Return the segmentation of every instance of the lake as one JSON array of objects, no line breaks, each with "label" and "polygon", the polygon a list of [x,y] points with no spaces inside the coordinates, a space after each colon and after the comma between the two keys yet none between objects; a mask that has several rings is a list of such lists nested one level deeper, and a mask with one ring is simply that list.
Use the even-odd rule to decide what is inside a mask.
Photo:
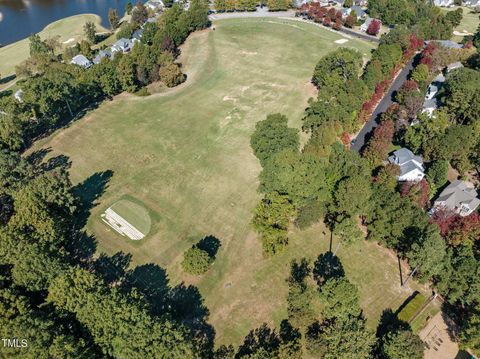
[{"label": "lake", "polygon": [[[116,8],[120,17],[123,17],[125,6],[130,0],[0,0],[0,44],[4,46],[27,37],[42,30],[47,25],[57,20],[74,15],[86,13],[93,13],[99,15],[102,19],[102,24],[108,28],[108,12],[109,8]],[[134,5],[136,0],[131,0]]]}]

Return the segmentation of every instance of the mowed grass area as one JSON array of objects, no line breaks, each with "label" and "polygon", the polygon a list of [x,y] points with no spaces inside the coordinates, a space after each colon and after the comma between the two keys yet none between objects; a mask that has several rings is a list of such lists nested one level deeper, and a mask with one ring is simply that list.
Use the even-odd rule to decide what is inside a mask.
[{"label": "mowed grass area", "polygon": [[[94,14],[82,14],[65,18],[47,25],[39,34],[42,40],[56,36],[59,36],[59,42],[65,46],[70,46],[83,39],[84,35],[83,26],[88,21],[95,22],[98,32],[107,31],[101,25],[101,20],[99,16]],[[29,41],[28,38],[0,48],[0,79],[9,76],[15,73],[15,66],[26,60],[29,56]],[[1,83],[0,89],[6,85]]]},{"label": "mowed grass area", "polygon": [[[198,286],[210,313],[209,322],[215,327],[217,342],[239,344],[248,331],[264,322],[277,323],[286,316],[287,279],[291,259],[307,256],[312,259],[329,249],[330,234],[321,223],[303,232],[292,229],[291,244],[286,252],[270,259],[262,258],[260,243],[250,226],[252,211],[260,196],[256,191],[260,166],[249,145],[250,136],[257,121],[264,119],[268,113],[281,112],[289,117],[291,126],[300,127],[302,115],[308,99],[316,94],[309,80],[318,59],[339,46],[334,42],[343,36],[311,24],[279,19],[255,19],[224,19],[214,23],[216,30],[207,30],[193,34],[182,49],[181,61],[188,76],[187,82],[174,89],[144,98],[122,94],[77,122],[35,145],[35,149],[51,147],[51,156],[65,154],[72,160],[71,174],[74,182],[81,182],[98,172],[113,170],[113,175],[98,205],[93,208],[87,229],[98,237],[98,250],[112,254],[118,251],[132,253],[135,264],[156,263],[166,268],[173,284],[182,281]],[[359,286],[363,308],[373,328],[384,309],[390,307],[395,310],[416,288],[400,288],[398,264],[396,257],[373,243],[362,242],[350,248],[341,248],[338,252],[350,280]],[[152,228],[149,236],[140,241],[132,241],[115,234],[100,219],[101,213],[110,205],[126,196],[138,199],[152,215]],[[212,268],[203,276],[196,278],[185,275],[181,269],[183,252],[206,235],[213,235],[222,242]],[[350,39],[344,46],[353,46],[368,58],[371,44]]]},{"label": "mowed grass area", "polygon": [[[454,30],[454,32],[460,33],[458,34],[454,33],[451,39],[457,42],[461,42],[464,36],[460,35],[461,34],[465,35],[469,35],[474,34],[477,30],[480,24],[480,14],[474,12],[472,8],[466,7],[462,7],[463,11],[463,17],[461,23]],[[442,11],[446,12],[456,10],[458,7],[447,8],[442,8]]]}]

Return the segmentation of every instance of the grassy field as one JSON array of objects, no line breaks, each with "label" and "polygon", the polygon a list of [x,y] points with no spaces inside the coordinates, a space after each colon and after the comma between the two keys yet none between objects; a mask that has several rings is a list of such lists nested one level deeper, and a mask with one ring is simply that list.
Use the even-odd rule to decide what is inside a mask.
[{"label": "grassy field", "polygon": [[[462,34],[465,35],[474,34],[478,28],[480,24],[480,20],[479,18],[480,14],[476,13],[470,8],[466,7],[462,7],[463,11],[463,17],[462,21],[459,26],[457,26],[454,30],[455,33],[453,35],[452,40],[459,42],[461,42],[464,36],[460,35]],[[446,12],[455,10],[459,7],[455,7],[451,8],[442,8],[442,11]]]},{"label": "grassy field", "polygon": [[[65,46],[72,45],[84,37],[83,28],[84,24],[88,21],[92,21],[96,24],[98,32],[107,31],[100,24],[100,17],[93,14],[82,14],[59,20],[50,24],[38,34],[44,39],[56,36],[60,36],[59,42],[65,44]],[[14,67],[29,57],[29,42],[27,38],[1,48],[0,49],[0,79],[13,74],[14,74]],[[0,84],[0,89],[5,86],[8,84]]]},{"label": "grassy field", "polygon": [[[99,250],[113,253],[120,251],[132,253],[135,264],[154,262],[166,268],[172,283],[184,281],[198,286],[210,312],[209,320],[215,328],[218,343],[239,343],[250,329],[264,322],[277,323],[286,316],[286,279],[291,259],[306,256],[312,259],[329,249],[329,234],[321,224],[302,232],[292,230],[292,243],[287,251],[271,259],[263,259],[261,245],[249,225],[253,209],[259,197],[256,191],[260,166],[249,147],[249,138],[256,122],[265,118],[268,113],[281,112],[289,117],[290,125],[299,127],[308,98],[316,94],[309,81],[314,67],[320,57],[340,46],[333,41],[343,38],[338,34],[307,23],[270,18],[266,19],[232,19],[215,22],[215,31],[207,30],[193,34],[182,49],[181,61],[188,76],[187,82],[174,89],[144,98],[122,94],[67,128],[36,144],[35,148],[52,148],[51,155],[66,154],[72,161],[71,173],[74,182],[81,182],[98,172],[113,170],[113,175],[98,205],[93,209],[87,228],[98,237]],[[372,328],[385,308],[397,308],[416,288],[400,288],[398,262],[394,255],[371,243],[360,243],[350,248],[341,248],[338,253],[349,277],[360,289],[363,307]],[[110,205],[125,196],[138,199],[149,211],[152,218],[152,230],[145,240],[131,241],[113,233],[100,219],[100,214]],[[182,253],[206,235],[212,235],[220,240],[221,245],[212,268],[201,278],[190,277],[181,272]],[[350,39],[344,46],[352,46],[368,57],[372,46],[365,42]]]}]

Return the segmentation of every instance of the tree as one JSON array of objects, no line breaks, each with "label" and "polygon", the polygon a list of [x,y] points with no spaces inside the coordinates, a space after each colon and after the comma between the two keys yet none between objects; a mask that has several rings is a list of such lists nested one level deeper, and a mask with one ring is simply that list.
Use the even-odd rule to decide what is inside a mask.
[{"label": "tree", "polygon": [[82,40],[80,43],[80,53],[87,57],[87,58],[91,58],[92,56],[92,51],[90,46],[90,42],[86,41],[87,40]]},{"label": "tree", "polygon": [[428,180],[434,184],[436,188],[440,188],[446,184],[448,180],[448,174],[449,166],[448,161],[442,160],[432,161],[427,170],[427,176]]},{"label": "tree", "polygon": [[393,138],[395,131],[394,122],[391,120],[387,120],[380,123],[374,130],[372,138],[369,141],[363,153],[363,157],[365,157],[372,166],[372,167],[376,167],[382,163],[386,158],[393,140]]},{"label": "tree", "polygon": [[417,272],[420,278],[427,280],[441,273],[444,267],[443,261],[446,255],[446,245],[438,230],[435,226],[429,225],[417,239],[413,243],[410,250],[407,254],[411,267],[419,269]]},{"label": "tree", "polygon": [[450,23],[453,27],[457,27],[461,23],[463,16],[463,9],[460,7],[456,9],[457,10],[447,12],[445,16],[446,21]]},{"label": "tree", "polygon": [[190,7],[188,11],[189,30],[192,31],[200,30],[206,28],[210,26],[210,21],[208,17],[209,7],[207,0],[192,0],[190,3]]},{"label": "tree", "polygon": [[29,42],[30,56],[32,56],[40,54],[45,54],[49,53],[49,49],[46,43],[42,41],[39,35],[37,34],[32,34],[29,38]]},{"label": "tree", "polygon": [[161,66],[159,72],[160,81],[164,82],[167,87],[173,87],[185,81],[186,77],[182,72],[178,64],[172,63],[165,66]]},{"label": "tree", "polygon": [[342,320],[346,320],[350,317],[359,317],[362,311],[359,305],[359,296],[357,288],[345,278],[333,278],[326,281],[320,288],[320,299],[324,307],[322,311],[323,316],[328,319],[335,318]]},{"label": "tree", "polygon": [[293,151],[298,151],[299,147],[299,137],[298,130],[293,128],[288,128],[288,121],[287,117],[281,114],[269,114],[265,120],[257,122],[255,126],[255,130],[251,137],[250,143],[255,155],[263,166],[277,153],[281,150],[290,149]]},{"label": "tree", "polygon": [[265,196],[256,207],[252,223],[256,231],[259,232],[262,238],[262,244],[265,255],[272,255],[284,249],[288,243],[287,231],[290,220],[294,215],[295,211],[287,196],[274,192],[265,194]]},{"label": "tree", "polygon": [[312,79],[313,83],[318,87],[321,87],[325,85],[329,85],[331,86],[336,84],[343,83],[353,78],[358,78],[361,69],[363,64],[363,60],[362,56],[358,51],[348,48],[340,48],[332,52],[322,58],[317,64],[314,71]]},{"label": "tree", "polygon": [[122,56],[119,61],[117,66],[117,70],[118,78],[123,90],[133,93],[138,90],[138,83],[136,73],[136,65],[132,56]]},{"label": "tree", "polygon": [[344,25],[345,27],[352,28],[354,27],[356,23],[356,19],[352,16],[350,15],[346,17]]},{"label": "tree", "polygon": [[347,8],[351,8],[353,5],[353,0],[345,0],[343,4],[343,7]]},{"label": "tree", "polygon": [[424,358],[424,346],[422,340],[410,330],[400,330],[387,333],[382,344],[382,352],[386,359],[420,359]]},{"label": "tree", "polygon": [[346,217],[348,218],[343,218],[340,222],[335,224],[334,230],[334,234],[340,238],[341,242],[348,245],[354,243],[364,237],[364,235],[359,226],[356,220],[356,218],[352,217]]},{"label": "tree", "polygon": [[128,1],[125,6],[125,12],[129,15],[130,15],[132,10],[133,6],[131,2],[132,1]]},{"label": "tree", "polygon": [[429,76],[430,72],[428,66],[424,64],[418,64],[412,72],[411,76],[412,80],[420,84],[424,84],[427,80]]},{"label": "tree", "polygon": [[196,246],[193,246],[184,252],[184,259],[182,263],[182,267],[187,273],[195,275],[199,275],[205,273],[210,267],[213,262],[213,260],[206,251],[201,249]]},{"label": "tree", "polygon": [[305,258],[298,262],[292,260],[291,267],[291,271],[290,276],[287,281],[288,285],[287,306],[288,320],[296,327],[306,327],[314,321],[315,315],[314,311],[312,310],[311,303],[314,293],[307,283],[307,279],[311,272],[311,270]]},{"label": "tree", "polygon": [[148,12],[145,6],[141,0],[139,0],[134,7],[131,12],[131,22],[137,26],[140,26],[144,24],[148,17]]},{"label": "tree", "polygon": [[83,28],[86,39],[92,44],[95,44],[96,42],[96,31],[97,31],[96,27],[94,23],[90,21],[86,22]]},{"label": "tree", "polygon": [[464,320],[461,326],[459,335],[461,347],[479,352],[480,350],[480,309],[477,303],[477,306],[474,310],[469,316],[467,320]]},{"label": "tree", "polygon": [[380,30],[381,26],[381,22],[378,20],[377,19],[373,19],[369,25],[366,32],[370,35],[375,36],[377,36]]},{"label": "tree", "polygon": [[283,11],[288,9],[291,5],[291,1],[289,0],[267,0],[267,6],[270,12],[271,11]]},{"label": "tree", "polygon": [[112,8],[109,8],[108,15],[109,22],[112,30],[114,30],[118,28],[119,24],[119,18],[117,12],[117,10]]},{"label": "tree", "polygon": [[334,204],[332,207],[331,211],[336,213],[345,214],[352,217],[357,215],[364,214],[367,209],[367,204],[372,193],[371,188],[371,179],[368,177],[359,175],[345,178],[338,183],[337,188],[334,194]]}]

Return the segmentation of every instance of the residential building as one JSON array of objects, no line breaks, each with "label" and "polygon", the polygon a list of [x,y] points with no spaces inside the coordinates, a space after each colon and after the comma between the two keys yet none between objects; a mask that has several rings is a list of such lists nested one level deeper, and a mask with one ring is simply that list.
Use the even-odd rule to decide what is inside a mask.
[{"label": "residential building", "polygon": [[16,91],[14,95],[15,99],[20,103],[23,103],[23,91],[24,90],[20,89]]},{"label": "residential building", "polygon": [[92,62],[82,54],[81,54],[74,56],[71,61],[72,64],[82,67],[85,69],[87,69],[92,66]]},{"label": "residential building", "polygon": [[446,69],[447,74],[456,69],[464,67],[462,66],[464,65],[460,62],[455,62],[450,64],[449,64]]},{"label": "residential building", "polygon": [[398,165],[400,168],[400,174],[398,177],[398,181],[411,181],[416,182],[420,181],[424,178],[424,174],[423,159],[419,156],[414,155],[409,149],[405,148],[400,149],[395,151],[388,159],[390,163]]},{"label": "residential building", "polygon": [[429,41],[425,41],[426,44],[433,42],[445,48],[449,48],[456,49],[454,48],[460,49],[458,48],[463,48],[463,45],[460,44],[451,40],[433,40]]},{"label": "residential building", "polygon": [[[375,20],[377,19],[371,18],[367,16],[367,17],[364,23],[360,26],[360,30],[364,32],[365,32],[369,29],[368,28],[374,19]],[[379,21],[381,20],[376,20]]]},{"label": "residential building", "polygon": [[111,50],[113,53],[117,52],[121,52],[125,53],[130,52],[133,46],[133,42],[131,40],[124,38],[122,38],[116,42],[115,43],[111,48]]},{"label": "residential building", "polygon": [[432,82],[427,89],[427,92],[425,97],[423,106],[422,113],[426,113],[429,117],[433,117],[433,113],[438,107],[438,102],[436,96],[440,88],[446,79],[444,75],[441,72]]},{"label": "residential building", "polygon": [[456,180],[451,183],[441,192],[439,196],[434,202],[434,210],[447,210],[463,216],[467,216],[473,212],[480,204],[480,199],[478,198],[478,194],[473,185],[469,182],[460,180]]},{"label": "residential building", "polygon": [[362,8],[361,6],[355,5],[351,7],[351,10],[356,12],[357,18],[358,19],[366,19],[368,15],[367,14]]},{"label": "residential building", "polygon": [[434,0],[434,4],[435,6],[444,7],[452,7],[454,4],[454,0]]},{"label": "residential building", "polygon": [[111,50],[110,49],[106,49],[104,50],[100,50],[99,52],[93,60],[94,65],[95,64],[99,64],[103,58],[113,59],[113,54]]},{"label": "residential building", "polygon": [[464,5],[472,7],[479,6],[480,6],[480,0],[465,0],[464,3]]},{"label": "residential building", "polygon": [[143,29],[139,29],[133,32],[131,40],[134,42],[140,41],[143,35]]}]

